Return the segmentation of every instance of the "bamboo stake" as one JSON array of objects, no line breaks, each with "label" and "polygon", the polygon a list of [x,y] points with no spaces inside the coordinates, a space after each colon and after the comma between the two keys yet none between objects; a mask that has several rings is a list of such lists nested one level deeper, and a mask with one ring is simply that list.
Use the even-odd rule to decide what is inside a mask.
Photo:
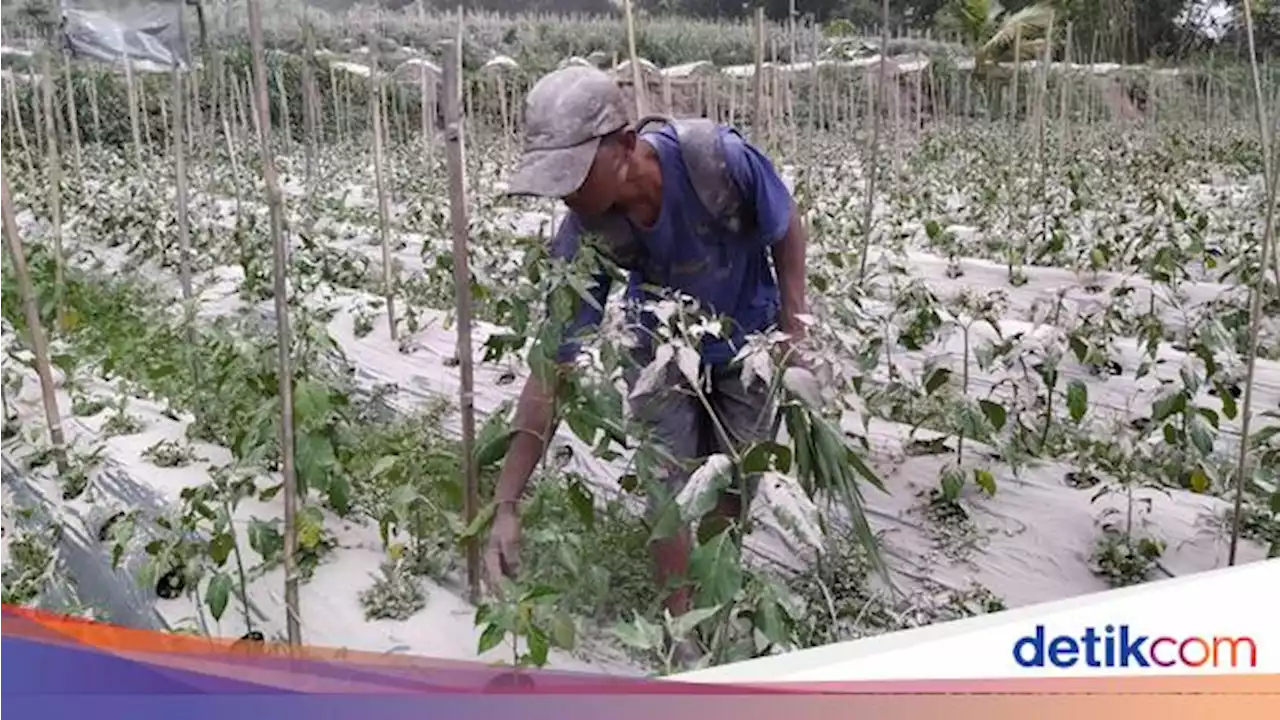
[{"label": "bamboo stake", "polygon": [[637,122],[647,113],[647,102],[645,88],[643,84],[642,75],[638,62],[635,37],[635,27],[631,0],[623,0],[628,42],[628,53],[630,60],[633,89]]},{"label": "bamboo stake", "polygon": [[434,116],[431,111],[428,93],[428,72],[425,65],[419,66],[420,80],[421,137],[424,154],[429,155],[431,143],[431,127],[434,121]]},{"label": "bamboo stake", "polygon": [[97,143],[102,141],[102,134],[101,117],[97,86],[99,76],[96,74],[89,78],[88,88],[91,114],[94,128],[94,139]]},{"label": "bamboo stake", "polygon": [[233,141],[233,135],[228,117],[229,108],[224,104],[221,113],[221,123],[232,174],[232,183],[234,190],[237,228],[240,221],[242,204],[241,189],[241,180],[237,155]]},{"label": "bamboo stake", "polygon": [[66,103],[68,116],[69,130],[73,152],[75,173],[79,179],[83,176],[83,159],[79,124],[73,80],[71,70],[70,61],[66,54],[62,54],[64,75],[67,89]]},{"label": "bamboo stake", "polygon": [[[471,342],[471,279],[468,260],[468,244],[469,224],[466,195],[465,140],[460,117],[460,72],[462,46],[460,37],[455,41],[447,41],[444,69],[446,127],[445,136],[448,153],[449,179],[455,287],[457,300],[457,349],[460,371],[460,397],[462,440],[461,454],[466,488],[464,507],[465,522],[469,526],[475,517],[478,505],[478,479],[473,454],[475,428],[473,374],[473,358]],[[479,546],[474,537],[467,540],[467,573],[471,602],[479,600]]]},{"label": "bamboo stake", "polygon": [[39,155],[43,157],[46,153],[46,135],[42,132],[45,125],[41,106],[43,94],[42,86],[32,82],[31,87],[30,99],[33,122],[33,134],[36,140],[36,148]]},{"label": "bamboo stake", "polygon": [[[9,132],[9,147],[18,147],[18,130],[22,124],[22,115],[15,116],[8,101],[4,102],[5,125]],[[13,76],[4,76],[5,82],[5,90],[12,91],[12,87],[8,83],[12,82]],[[7,420],[0,418],[0,424]]]},{"label": "bamboo stake", "polygon": [[35,166],[35,155],[29,142],[25,129],[23,119],[17,97],[16,89],[11,86],[8,93],[10,102],[11,124],[16,130],[21,144],[23,148],[28,172],[31,177],[35,177],[36,173]]},{"label": "bamboo stake", "polygon": [[505,147],[511,138],[512,133],[505,78],[500,67],[495,76],[503,134],[503,143]]},{"label": "bamboo stake", "polygon": [[375,185],[378,199],[380,240],[389,337],[393,340],[397,339],[397,330],[394,293],[395,283],[389,227],[388,191],[384,167],[384,131],[382,97],[382,78],[379,71],[379,64],[376,58],[371,58],[370,99]]},{"label": "bamboo stake", "polygon": [[251,118],[254,136],[262,140],[271,141],[270,122],[264,124],[262,117],[270,118],[269,94],[258,96],[256,90],[250,88],[253,78],[246,78],[243,90],[243,97],[245,101],[245,113]]},{"label": "bamboo stake", "polygon": [[1017,121],[1019,117],[1019,88],[1021,68],[1021,55],[1022,27],[1020,24],[1015,27],[1014,48],[1014,66],[1011,84],[1010,116],[1012,120]]},{"label": "bamboo stake", "polygon": [[54,92],[50,59],[48,52],[41,52],[41,69],[45,147],[47,189],[51,216],[50,218],[55,257],[55,303],[57,328],[64,328],[65,257],[63,249],[62,206],[62,167],[53,116],[54,112]]},{"label": "bamboo stake", "polygon": [[751,124],[753,139],[758,143],[764,140],[762,134],[765,124],[763,120],[764,100],[763,96],[764,92],[763,66],[764,62],[764,7],[757,7],[755,15],[755,58],[753,76],[753,102]]},{"label": "bamboo stake", "polygon": [[315,54],[315,42],[310,23],[304,19],[305,51],[303,58],[302,80],[303,85],[304,135],[305,161],[304,171],[307,187],[311,189],[313,178],[313,170],[317,130],[316,107],[316,84],[313,65]]},{"label": "bamboo stake", "polygon": [[[1232,514],[1232,526],[1227,565],[1235,566],[1243,518],[1243,496],[1249,473],[1249,442],[1255,374],[1263,309],[1262,298],[1265,293],[1265,273],[1275,240],[1274,223],[1277,200],[1277,171],[1280,165],[1272,155],[1270,128],[1267,118],[1255,45],[1254,22],[1249,3],[1243,3],[1246,31],[1255,99],[1256,118],[1258,123],[1264,163],[1266,207],[1258,277],[1250,291],[1250,339],[1243,401],[1240,408],[1241,422],[1241,435]],[[1277,289],[1280,290],[1280,265],[1277,265]]]},{"label": "bamboo stake", "polygon": [[[794,103],[794,89],[790,72],[784,79],[785,93],[790,133],[790,151],[793,158],[798,154],[798,126]],[[789,54],[788,61],[793,67],[797,61],[796,12],[796,0],[789,0],[788,17],[788,32]],[[816,56],[814,60],[816,65]]]},{"label": "bamboo stake", "polygon": [[859,283],[865,281],[869,249],[879,158],[879,144],[881,129],[881,118],[886,102],[887,51],[889,38],[889,0],[882,0],[882,32],[879,53],[877,88],[878,101],[874,105],[872,134],[870,140],[869,167],[864,169],[867,174],[867,187],[863,210],[862,227],[863,236],[859,269]]},{"label": "bamboo stake", "polygon": [[194,343],[194,332],[190,314],[193,309],[191,304],[192,296],[188,202],[188,183],[183,132],[184,119],[183,104],[184,95],[183,72],[176,63],[172,71],[173,85],[173,118],[170,143],[174,158],[176,203],[179,249],[179,272],[181,292],[188,315],[187,329],[190,336],[188,341]]},{"label": "bamboo stake", "polygon": [[[818,117],[820,98],[819,86],[820,82],[819,61],[821,53],[821,29],[815,18],[812,30],[812,64],[810,70],[810,92],[808,109],[809,135],[807,142],[808,151],[810,162],[815,157],[816,135],[818,128]],[[807,164],[806,174],[811,174],[813,162]]]},{"label": "bamboo stake", "polygon": [[[201,84],[202,73],[191,72],[190,77],[191,81],[188,85],[189,101],[183,104],[186,110],[184,114],[190,126],[188,129],[190,149],[193,153],[197,151],[197,145],[204,147],[203,139],[206,133],[202,99],[203,95]],[[197,137],[202,141],[197,144]]]},{"label": "bamboo stake", "polygon": [[[158,104],[161,116],[161,127],[158,131],[164,142],[164,150],[166,155],[169,155],[172,151],[170,132],[172,125],[170,124],[167,106],[168,104],[163,96],[158,98]],[[179,120],[179,115],[175,114],[174,117],[175,122]]]},{"label": "bamboo stake", "polygon": [[770,38],[770,64],[767,70],[768,79],[766,99],[768,107],[766,114],[767,122],[767,134],[769,150],[774,152],[777,138],[775,126],[778,122],[779,103],[777,102],[778,94],[778,75],[776,68],[778,59],[777,54],[777,38]]},{"label": "bamboo stake", "polygon": [[[1048,155],[1047,120],[1047,103],[1049,66],[1053,56],[1053,35],[1056,12],[1050,11],[1045,33],[1045,47],[1041,60],[1041,68],[1035,113],[1036,117],[1038,139],[1037,148],[1039,170],[1038,177],[1040,199],[1046,197],[1046,179],[1050,171]],[[1050,232],[1050,212],[1042,205],[1041,216],[1042,220],[1041,235],[1042,240],[1048,237]]]},{"label": "bamboo stake", "polygon": [[151,126],[147,104],[147,95],[145,83],[138,88],[139,107],[142,124],[144,149],[149,156],[153,149],[153,139]]},{"label": "bamboo stake", "polygon": [[343,144],[344,138],[344,132],[341,111],[340,95],[338,83],[338,78],[334,67],[331,64],[328,69],[330,84],[330,93],[334,118],[334,137],[339,145]]},{"label": "bamboo stake", "polygon": [[1065,157],[1070,145],[1070,132],[1068,94],[1069,79],[1072,75],[1070,65],[1072,61],[1073,39],[1073,23],[1067,22],[1063,61],[1065,71],[1060,74],[1059,120],[1060,126],[1060,154]]},{"label": "bamboo stake", "polygon": [[261,156],[269,209],[273,251],[274,300],[277,329],[279,392],[281,404],[281,472],[284,500],[284,558],[287,641],[293,647],[301,643],[300,616],[298,589],[296,509],[298,500],[294,453],[293,376],[291,365],[291,341],[289,325],[287,245],[284,238],[282,196],[270,147],[270,127],[268,85],[269,80],[265,61],[260,0],[247,0],[253,71],[257,98],[258,126]]},{"label": "bamboo stake", "polygon": [[34,356],[34,363],[40,380],[42,400],[56,467],[60,475],[69,472],[65,449],[66,445],[55,393],[55,385],[49,358],[48,343],[42,324],[36,297],[26,261],[25,251],[21,240],[12,206],[7,173],[0,172],[0,181],[2,189],[2,216],[5,244],[10,254],[26,319],[30,345]]},{"label": "bamboo stake", "polygon": [[284,74],[283,59],[275,68],[274,76],[278,97],[278,107],[281,118],[281,126],[284,143],[284,155],[289,156],[292,152],[292,126],[291,117],[287,94],[284,82]]}]

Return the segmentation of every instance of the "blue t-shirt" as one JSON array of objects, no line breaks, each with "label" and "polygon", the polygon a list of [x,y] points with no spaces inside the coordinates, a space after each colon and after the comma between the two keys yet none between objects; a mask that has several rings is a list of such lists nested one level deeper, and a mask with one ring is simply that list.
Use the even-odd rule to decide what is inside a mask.
[{"label": "blue t-shirt", "polygon": [[[791,219],[791,196],[769,159],[739,135],[723,126],[719,129],[724,142],[727,165],[743,201],[744,221],[741,233],[733,234],[723,228],[698,199],[686,168],[674,130],[668,126],[640,137],[656,149],[662,172],[662,200],[658,218],[649,231],[630,225],[648,257],[644,264],[648,271],[631,270],[627,298],[636,301],[650,300],[642,285],[672,288],[695,298],[708,313],[732,319],[722,339],[705,336],[700,344],[703,363],[721,366],[734,358],[748,334],[762,331],[776,323],[780,300],[768,250],[785,236]],[[598,325],[602,317],[601,311],[582,301],[556,357],[560,363],[571,361],[579,352],[578,336],[584,329]],[[572,211],[562,222],[553,241],[550,255],[567,260],[575,255],[583,228],[580,218]],[[591,295],[602,309],[610,289],[610,276],[597,274]],[[650,339],[648,333],[637,334],[644,350]],[[656,320],[646,312],[643,325],[652,328]]]}]

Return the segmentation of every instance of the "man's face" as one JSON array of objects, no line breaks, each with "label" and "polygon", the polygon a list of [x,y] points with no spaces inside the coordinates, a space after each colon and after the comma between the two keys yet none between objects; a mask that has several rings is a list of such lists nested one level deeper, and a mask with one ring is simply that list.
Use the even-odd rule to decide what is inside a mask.
[{"label": "man's face", "polygon": [[621,190],[627,180],[630,158],[636,139],[634,132],[626,131],[609,137],[601,142],[587,177],[578,189],[563,199],[571,210],[583,216],[599,216],[608,210],[618,201]]}]

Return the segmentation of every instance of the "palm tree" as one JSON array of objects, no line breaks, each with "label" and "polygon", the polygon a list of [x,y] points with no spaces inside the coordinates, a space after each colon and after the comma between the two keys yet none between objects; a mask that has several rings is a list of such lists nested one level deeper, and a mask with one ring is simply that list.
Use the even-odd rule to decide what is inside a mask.
[{"label": "palm tree", "polygon": [[1047,40],[1045,36],[1056,10],[1054,0],[1046,0],[1008,14],[998,0],[950,0],[941,15],[944,28],[958,32],[974,53],[975,75],[981,76],[991,64],[1013,59],[1014,47],[1017,45],[1021,61],[1037,57],[1043,53]]}]

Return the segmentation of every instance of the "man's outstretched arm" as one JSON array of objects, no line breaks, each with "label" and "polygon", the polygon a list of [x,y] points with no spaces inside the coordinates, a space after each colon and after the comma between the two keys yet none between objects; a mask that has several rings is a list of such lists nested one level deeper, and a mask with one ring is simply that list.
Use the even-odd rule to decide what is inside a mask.
[{"label": "man's outstretched arm", "polygon": [[791,204],[791,214],[787,229],[781,240],[772,246],[771,251],[778,282],[781,301],[781,329],[797,342],[805,339],[805,325],[797,318],[807,313],[806,290],[806,262],[807,232],[798,208],[793,200]]},{"label": "man's outstretched arm", "polygon": [[[564,335],[564,340],[557,350],[556,357],[557,366],[552,377],[540,377],[535,372],[528,377],[517,403],[512,429],[514,434],[495,489],[495,501],[512,510],[518,502],[529,479],[546,449],[554,430],[554,403],[561,377],[573,363],[580,351],[579,334],[600,323],[610,287],[610,276],[606,273],[599,273],[590,294],[595,303],[579,302],[579,307]],[[576,254],[581,227],[575,215],[570,214],[561,225],[552,244],[551,253],[552,258],[569,260]]]}]

